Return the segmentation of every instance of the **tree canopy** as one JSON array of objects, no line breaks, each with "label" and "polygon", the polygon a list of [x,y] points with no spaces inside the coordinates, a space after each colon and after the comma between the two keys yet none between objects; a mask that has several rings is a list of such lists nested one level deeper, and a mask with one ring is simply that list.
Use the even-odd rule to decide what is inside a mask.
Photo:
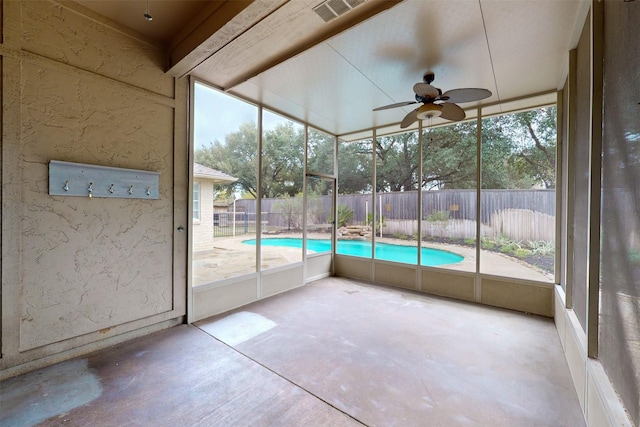
[{"label": "tree canopy", "polygon": [[[419,186],[426,190],[475,188],[477,179],[476,148],[476,121],[431,128],[423,130],[423,177],[419,176],[418,131],[378,137],[374,144],[371,139],[340,143],[338,154],[339,190],[342,194],[369,192],[372,190],[373,150],[375,149],[376,191],[403,191],[416,190]],[[261,187],[258,193],[258,179],[257,126],[253,121],[241,125],[237,131],[227,134],[224,142],[216,141],[195,151],[195,160],[199,163],[237,177],[238,182],[220,188],[228,194],[239,191],[250,197],[292,197],[302,192],[304,148],[304,127],[292,122],[284,122],[264,133],[262,142]],[[554,106],[535,110],[487,118],[482,121],[482,188],[553,188],[555,184],[556,112]],[[329,174],[333,172],[334,136],[309,128],[308,170]]]}]

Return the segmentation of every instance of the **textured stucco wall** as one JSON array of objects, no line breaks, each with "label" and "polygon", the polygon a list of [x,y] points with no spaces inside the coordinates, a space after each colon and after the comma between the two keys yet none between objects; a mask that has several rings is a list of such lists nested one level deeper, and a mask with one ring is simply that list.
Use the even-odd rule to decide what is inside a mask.
[{"label": "textured stucco wall", "polygon": [[193,252],[210,250],[213,249],[213,183],[209,180],[198,178],[194,178],[194,183],[200,183],[200,196],[201,200],[200,207],[200,221],[193,220]]},{"label": "textured stucco wall", "polygon": [[[186,136],[186,82],[176,81],[163,73],[164,55],[162,48],[71,3],[48,1],[3,1],[4,25],[2,29],[2,130],[3,240],[2,251],[2,369],[179,317],[185,314],[184,264],[176,254],[185,254],[184,241],[174,230],[186,220],[186,209],[176,206],[176,198],[186,204]],[[160,172],[160,200],[135,200],[48,196],[48,161],[59,160]]]}]

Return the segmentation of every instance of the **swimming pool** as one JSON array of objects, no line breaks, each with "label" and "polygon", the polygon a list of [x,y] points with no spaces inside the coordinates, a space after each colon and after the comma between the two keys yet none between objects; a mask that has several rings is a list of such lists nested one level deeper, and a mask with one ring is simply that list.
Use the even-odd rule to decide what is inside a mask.
[{"label": "swimming pool", "polygon": [[[406,263],[417,264],[417,247],[382,243],[376,243],[375,259]],[[451,252],[428,248],[421,248],[421,265],[428,266],[436,266],[457,263],[463,260],[463,256]],[[369,258],[371,255],[371,241],[347,240],[338,240],[337,245],[337,254]],[[302,239],[298,238],[266,238],[261,241],[262,246],[272,246],[298,248],[302,248]],[[316,252],[323,252],[331,250],[331,241],[327,239],[307,239],[307,249]],[[243,244],[255,245],[256,239],[242,241]]]}]

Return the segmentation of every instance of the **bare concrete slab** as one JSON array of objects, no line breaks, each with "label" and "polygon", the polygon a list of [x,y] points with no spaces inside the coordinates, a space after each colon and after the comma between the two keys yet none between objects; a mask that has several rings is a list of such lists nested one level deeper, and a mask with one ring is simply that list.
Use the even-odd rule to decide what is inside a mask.
[{"label": "bare concrete slab", "polygon": [[[196,328],[184,325],[94,353],[85,359],[78,359],[4,381],[0,384],[1,412],[0,425],[5,426],[199,426],[291,426],[300,425],[357,426],[361,424],[281,377],[266,369]],[[79,381],[87,378],[96,383],[91,387],[79,386]],[[36,407],[47,407],[46,411],[33,416]]]},{"label": "bare concrete slab", "polygon": [[585,426],[554,324],[549,319],[338,278],[326,278],[224,315],[198,322],[197,327],[184,325],[104,349],[93,354],[0,382],[0,425],[23,426],[350,426]]},{"label": "bare concrete slab", "polygon": [[[277,325],[232,347],[367,425],[383,426],[584,426],[584,421],[556,331],[552,320],[489,307],[452,301],[420,294],[368,285],[345,279],[327,278],[287,293],[245,307],[239,311],[255,313]],[[197,323],[201,329],[221,337],[219,325],[226,317],[221,316]]]}]

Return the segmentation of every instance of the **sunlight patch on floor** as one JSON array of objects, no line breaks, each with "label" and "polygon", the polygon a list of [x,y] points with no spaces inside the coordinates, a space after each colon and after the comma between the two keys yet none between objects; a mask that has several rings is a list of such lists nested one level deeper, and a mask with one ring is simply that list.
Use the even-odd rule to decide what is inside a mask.
[{"label": "sunlight patch on floor", "polygon": [[235,346],[251,339],[277,326],[276,323],[258,314],[244,311],[232,314],[200,328],[218,339],[231,346]]}]

